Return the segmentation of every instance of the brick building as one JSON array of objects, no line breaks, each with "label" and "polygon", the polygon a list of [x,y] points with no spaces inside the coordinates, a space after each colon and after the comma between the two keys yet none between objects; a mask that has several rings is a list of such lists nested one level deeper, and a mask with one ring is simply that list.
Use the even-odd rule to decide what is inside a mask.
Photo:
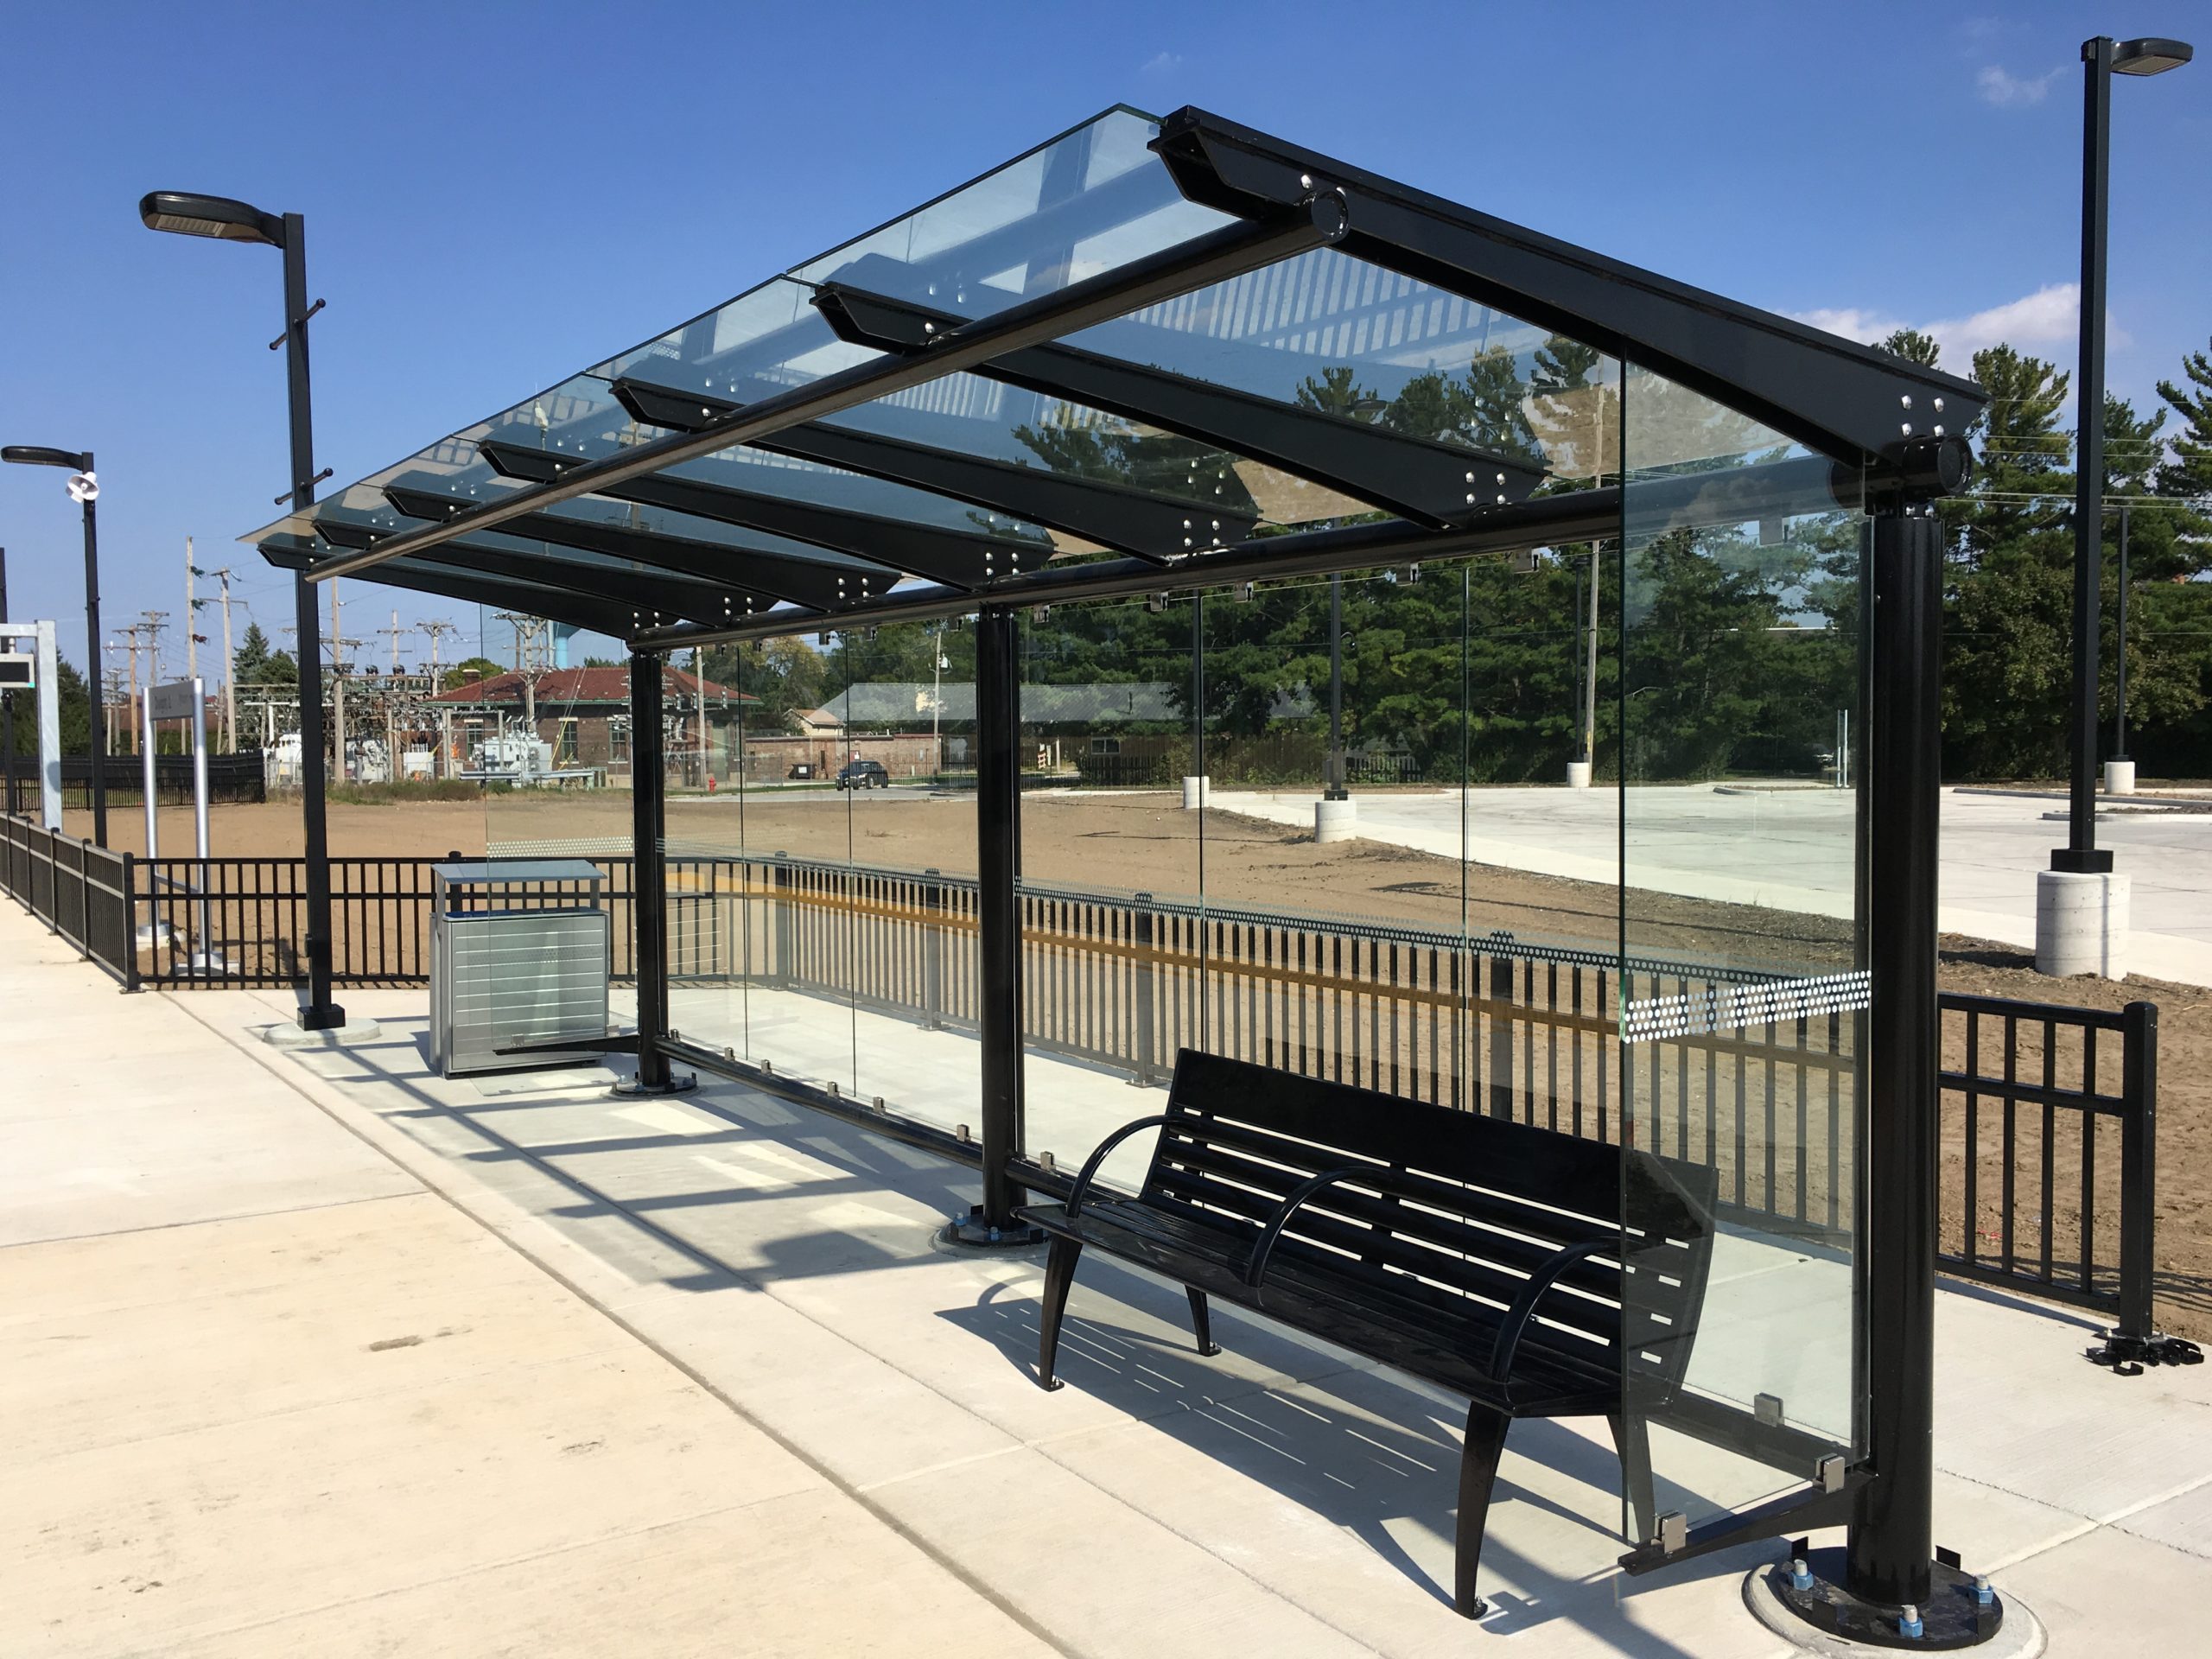
[{"label": "brick building", "polygon": [[[630,764],[629,668],[615,665],[550,670],[536,674],[528,686],[521,671],[511,671],[437,693],[430,701],[441,715],[441,738],[454,765],[467,766],[481,740],[504,728],[511,736],[534,715],[536,736],[551,747],[556,767],[599,767],[613,777],[626,777]],[[702,683],[689,672],[664,669],[667,755],[672,770],[681,766],[687,775],[697,769],[703,715],[707,771],[727,776],[734,747],[740,708],[758,699],[710,680]]]}]

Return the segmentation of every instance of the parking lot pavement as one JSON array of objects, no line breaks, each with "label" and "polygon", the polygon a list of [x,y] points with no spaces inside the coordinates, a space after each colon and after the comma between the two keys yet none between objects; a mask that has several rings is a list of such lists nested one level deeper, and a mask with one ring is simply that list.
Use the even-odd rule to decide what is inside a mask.
[{"label": "parking lot pavement", "polygon": [[[1671,785],[1582,791],[1522,787],[1357,793],[1359,835],[1446,857],[1610,885],[1619,877],[1624,859],[1630,883],[1672,893],[1840,917],[1853,914],[1853,796],[1828,789],[1768,790]],[[2063,799],[1952,789],[1943,791],[1939,925],[1943,930],[2032,950],[2035,941],[2036,876],[2065,838]],[[2116,872],[2132,876],[2131,972],[2187,983],[2212,985],[2212,814],[2164,810],[2148,804],[2101,814],[2099,843],[2113,849]],[[1313,792],[1214,790],[1213,807],[1291,826],[1312,828]]]}]

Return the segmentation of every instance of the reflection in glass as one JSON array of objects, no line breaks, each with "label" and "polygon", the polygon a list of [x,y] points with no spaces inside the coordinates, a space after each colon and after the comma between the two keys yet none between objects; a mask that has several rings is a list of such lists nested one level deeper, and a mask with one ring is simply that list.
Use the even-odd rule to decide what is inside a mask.
[{"label": "reflection in glass", "polygon": [[[1857,499],[1777,435],[1655,374],[1630,366],[1624,391],[1626,464],[1618,698],[1622,782],[1621,1014],[1630,1288],[1630,1412],[1651,1424],[1662,1509],[1681,1509],[1693,1522],[1815,1478],[1821,1456],[1856,1452],[1859,1319],[1853,1272],[1861,1027],[1868,991],[1860,946],[1856,740],[1862,709],[1862,524]],[[1709,1284],[1694,1320],[1663,1306],[1689,1256],[1662,1243],[1662,1220],[1701,1179],[1713,1192]]]}]

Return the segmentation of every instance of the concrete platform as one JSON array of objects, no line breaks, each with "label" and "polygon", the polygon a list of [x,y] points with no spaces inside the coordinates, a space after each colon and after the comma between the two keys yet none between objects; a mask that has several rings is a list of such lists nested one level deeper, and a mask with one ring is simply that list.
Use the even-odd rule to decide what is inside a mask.
[{"label": "concrete platform", "polygon": [[11,1656],[909,1654],[920,1630],[951,1650],[1042,1655],[1052,1646],[892,1519],[301,1095],[269,1062],[213,1033],[180,999],[123,995],[10,904],[0,910],[0,1651]]},{"label": "concrete platform", "polygon": [[[944,1253],[931,1234],[975,1190],[963,1172],[747,1090],[714,1084],[679,1101],[616,1101],[596,1070],[447,1082],[427,1075],[422,992],[349,993],[385,1039],[361,1048],[278,1054],[253,1038],[287,1001],[249,993],[123,1000],[88,969],[29,962],[0,969],[0,995],[35,1013],[5,1038],[17,1071],[49,1064],[37,1026],[82,1016],[168,1046],[161,1072],[220,1077],[267,1142],[240,1162],[320,1168],[327,1205],[207,1223],[172,1201],[168,1231],[0,1249],[0,1331],[11,1343],[0,1404],[9,1414],[7,1560],[33,1563],[0,1599],[0,1652],[947,1652],[1439,1656],[1507,1638],[1543,1655],[1781,1656],[1738,1593],[1759,1545],[1637,1580],[1619,1576],[1618,1470],[1601,1423],[1523,1425],[1509,1444],[1484,1567],[1497,1612],[1471,1627],[1447,1605],[1459,1402],[1231,1311],[1217,1315],[1217,1360],[1192,1352],[1178,1289],[1102,1262],[1077,1278],[1058,1395],[1031,1384],[1039,1262]],[[2212,1367],[2120,1381],[2084,1363],[2082,1322],[1990,1294],[1942,1296],[1937,1533],[2045,1618],[2056,1650],[2190,1651],[2212,1580]],[[1098,1073],[1052,1132],[1067,1160],[1093,1122],[1139,1116],[1155,1097]],[[909,1037],[905,1093],[950,1109],[965,1089],[952,1037]],[[158,1195],[171,1181],[78,1112],[34,1118]],[[1738,1500],[1724,1469],[1662,1451],[1662,1502]],[[839,1030],[783,1009],[783,1043],[812,1030],[834,1068]],[[1754,1299],[1774,1287],[1754,1259],[1728,1278]],[[12,910],[0,913],[0,945],[35,934]],[[1031,1062],[1033,1103],[1063,1077]],[[172,1112],[223,1113],[187,1089]]]}]

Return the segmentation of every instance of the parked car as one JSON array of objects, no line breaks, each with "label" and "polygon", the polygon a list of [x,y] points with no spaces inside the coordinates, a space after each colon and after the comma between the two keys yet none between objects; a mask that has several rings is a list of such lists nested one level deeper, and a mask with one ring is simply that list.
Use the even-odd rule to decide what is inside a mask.
[{"label": "parked car", "polygon": [[870,760],[858,760],[848,763],[840,768],[836,779],[836,786],[839,790],[887,786],[890,781],[887,772],[880,761]]}]

